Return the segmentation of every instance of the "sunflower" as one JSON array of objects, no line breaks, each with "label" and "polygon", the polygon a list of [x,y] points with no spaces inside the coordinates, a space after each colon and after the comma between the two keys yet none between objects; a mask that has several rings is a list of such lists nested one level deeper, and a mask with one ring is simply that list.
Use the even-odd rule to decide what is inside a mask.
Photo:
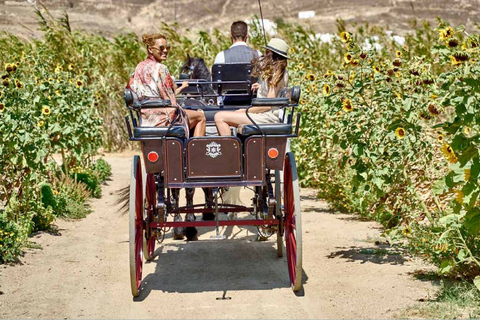
[{"label": "sunflower", "polygon": [[439,38],[441,41],[445,41],[454,35],[454,31],[450,26],[443,29],[439,29]]},{"label": "sunflower", "polygon": [[327,78],[335,75],[334,72],[330,71],[332,70],[327,70],[325,74],[324,73],[324,78]]},{"label": "sunflower", "polygon": [[402,52],[399,50],[398,49],[395,53],[396,57],[399,58],[402,56]]},{"label": "sunflower", "polygon": [[346,99],[342,102],[343,110],[349,112],[353,111],[353,107],[352,103],[350,99]]},{"label": "sunflower", "polygon": [[380,69],[378,66],[375,65],[372,67],[374,72],[376,73],[380,73],[381,70]]},{"label": "sunflower", "polygon": [[24,86],[24,84],[20,81],[16,79],[15,78],[15,83],[17,88],[20,89],[22,89]]},{"label": "sunflower", "polygon": [[393,60],[392,63],[394,66],[399,67],[403,64],[402,63],[401,59],[397,58]]},{"label": "sunflower", "polygon": [[305,105],[306,103],[307,102],[303,99],[300,100],[300,105]]},{"label": "sunflower", "polygon": [[83,82],[79,79],[76,80],[76,85],[77,87],[81,87],[83,84]]},{"label": "sunflower", "polygon": [[8,85],[9,87],[10,82],[9,78],[6,78],[2,80],[2,84],[7,87]]},{"label": "sunflower", "polygon": [[0,113],[4,111],[6,108],[5,109],[5,104],[4,103],[0,103]]},{"label": "sunflower", "polygon": [[310,75],[309,73],[306,77],[306,79],[311,81],[315,81],[316,78],[315,75],[310,73]]},{"label": "sunflower", "polygon": [[457,60],[457,58],[452,55],[450,56],[449,57],[451,61],[452,66],[458,65],[462,63],[462,62],[463,61]]},{"label": "sunflower", "polygon": [[336,87],[340,88],[344,88],[346,85],[344,81],[338,80],[340,81],[336,81],[335,83]]},{"label": "sunflower", "polygon": [[350,63],[352,61],[353,57],[351,53],[348,52],[344,54],[344,60],[346,63]]},{"label": "sunflower", "polygon": [[367,52],[363,51],[362,51],[359,56],[361,59],[365,59],[367,56],[368,55]]},{"label": "sunflower", "polygon": [[44,120],[40,120],[37,124],[38,127],[42,127],[45,123]]},{"label": "sunflower", "polygon": [[63,72],[63,67],[60,66],[60,65],[56,65],[58,66],[56,67],[54,72],[57,73],[61,72],[62,70]]},{"label": "sunflower", "polygon": [[311,86],[311,90],[313,93],[317,93],[317,88],[315,84],[312,84]]},{"label": "sunflower", "polygon": [[68,66],[68,70],[73,71],[75,68],[74,64],[70,63]]},{"label": "sunflower", "polygon": [[403,139],[405,137],[406,133],[405,129],[401,127],[398,127],[395,131],[395,136],[399,139]]},{"label": "sunflower", "polygon": [[356,74],[355,72],[352,72],[349,77],[349,81],[352,82],[354,82]]},{"label": "sunflower", "polygon": [[14,70],[14,65],[10,63],[6,63],[8,64],[5,64],[5,70],[9,73],[13,72]]},{"label": "sunflower", "polygon": [[404,227],[402,231],[402,234],[407,237],[409,237],[412,233],[413,232],[412,228],[408,227]]},{"label": "sunflower", "polygon": [[51,112],[50,107],[46,106],[43,106],[42,108],[42,112],[43,114],[48,116],[48,114],[49,116]]},{"label": "sunflower", "polygon": [[299,62],[298,67],[300,70],[303,69],[304,66],[303,63],[300,63]]},{"label": "sunflower", "polygon": [[443,142],[444,141],[444,137],[442,133],[440,133],[437,137],[437,141],[439,142]]},{"label": "sunflower", "polygon": [[357,59],[353,59],[350,63],[352,66],[357,67],[359,64],[359,60]]},{"label": "sunflower", "polygon": [[455,38],[451,38],[446,41],[446,45],[451,48],[457,47],[458,45],[459,44],[457,39]]},{"label": "sunflower", "polygon": [[441,148],[441,151],[446,159],[451,163],[456,163],[458,162],[458,158],[457,157],[451,146],[445,143],[444,143]]},{"label": "sunflower", "polygon": [[57,96],[61,96],[61,91],[60,90],[56,90],[55,93]]},{"label": "sunflower", "polygon": [[469,181],[471,173],[471,170],[469,169],[464,169],[464,180],[465,182]]},{"label": "sunflower", "polygon": [[427,108],[430,114],[437,116],[438,115],[441,113],[437,106],[433,103],[430,103]]},{"label": "sunflower", "polygon": [[456,60],[464,62],[464,61],[468,61],[469,59],[469,55],[467,53],[459,51],[458,51],[453,54],[453,56],[454,56]]},{"label": "sunflower", "polygon": [[470,136],[471,130],[471,128],[467,126],[465,126],[465,128],[464,126],[462,130],[464,134],[464,135],[468,136],[466,137]]},{"label": "sunflower", "polygon": [[331,88],[328,84],[324,84],[322,88],[322,91],[324,96],[328,96],[331,92]]},{"label": "sunflower", "polygon": [[350,33],[346,32],[341,32],[340,37],[342,42],[346,43],[350,41],[351,41],[351,37]]}]

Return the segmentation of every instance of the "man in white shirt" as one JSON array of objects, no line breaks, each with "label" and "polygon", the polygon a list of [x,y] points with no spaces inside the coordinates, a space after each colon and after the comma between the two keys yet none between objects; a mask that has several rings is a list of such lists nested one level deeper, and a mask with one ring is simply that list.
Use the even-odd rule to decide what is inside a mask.
[{"label": "man in white shirt", "polygon": [[237,63],[250,63],[252,59],[259,57],[261,53],[249,47],[246,42],[248,37],[248,28],[247,24],[243,21],[237,21],[231,24],[231,36],[232,46],[228,49],[217,54],[214,64]]}]

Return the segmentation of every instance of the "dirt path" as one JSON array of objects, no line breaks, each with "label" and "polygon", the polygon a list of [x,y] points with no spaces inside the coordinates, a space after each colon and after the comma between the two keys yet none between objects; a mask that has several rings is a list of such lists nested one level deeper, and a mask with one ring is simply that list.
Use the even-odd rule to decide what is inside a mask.
[{"label": "dirt path", "polygon": [[[302,189],[302,214],[304,235],[304,293],[295,296],[289,287],[286,260],[277,258],[274,238],[267,242],[255,241],[255,230],[250,228],[226,228],[221,231],[227,235],[228,240],[210,240],[211,228],[201,230],[198,242],[173,241],[167,237],[154,260],[144,266],[144,291],[138,299],[133,300],[130,291],[128,253],[128,216],[119,212],[115,191],[128,184],[131,155],[109,155],[105,158],[113,167],[113,177],[104,188],[102,199],[92,200],[93,213],[81,221],[58,221],[59,235],[43,234],[35,236],[32,240],[41,245],[43,250],[29,249],[18,266],[0,266],[0,318],[53,318],[58,319],[81,318],[156,318],[160,319],[253,318],[392,318],[397,311],[414,304],[418,299],[430,297],[435,290],[429,282],[415,281],[411,274],[420,264],[397,253],[382,255],[383,247],[374,244],[381,231],[376,223],[357,221],[353,215],[332,215],[324,202],[315,199],[314,190]],[[249,203],[249,193],[242,194],[243,203]]]}]

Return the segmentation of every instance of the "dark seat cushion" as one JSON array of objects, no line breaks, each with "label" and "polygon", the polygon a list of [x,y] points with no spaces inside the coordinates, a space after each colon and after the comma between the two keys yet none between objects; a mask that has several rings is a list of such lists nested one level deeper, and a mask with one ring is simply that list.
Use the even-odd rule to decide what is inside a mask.
[{"label": "dark seat cushion", "polygon": [[[292,124],[277,123],[279,124],[260,124],[258,125],[266,135],[288,135],[292,133]],[[238,128],[238,133],[243,136],[262,135],[260,131],[256,126],[252,124],[246,125],[240,125]]]},{"label": "dark seat cushion", "polygon": [[[135,138],[146,137],[161,137],[166,135],[167,133],[168,127],[135,127],[134,130],[134,136]],[[167,137],[170,137],[185,138],[185,130],[183,126],[173,126],[168,133]]]},{"label": "dark seat cushion", "polygon": [[288,105],[289,101],[288,98],[284,98],[283,97],[279,98],[256,98],[252,99],[251,105],[254,106],[284,106]]}]

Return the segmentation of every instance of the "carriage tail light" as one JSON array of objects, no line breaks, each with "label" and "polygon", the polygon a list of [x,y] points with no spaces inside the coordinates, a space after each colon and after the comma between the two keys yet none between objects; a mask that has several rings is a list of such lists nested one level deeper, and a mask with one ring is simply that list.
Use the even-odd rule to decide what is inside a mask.
[{"label": "carriage tail light", "polygon": [[269,157],[269,158],[274,159],[278,158],[279,152],[277,148],[270,148],[267,153]]},{"label": "carriage tail light", "polygon": [[150,162],[156,162],[158,160],[159,156],[157,152],[152,151],[148,153],[147,157]]}]

